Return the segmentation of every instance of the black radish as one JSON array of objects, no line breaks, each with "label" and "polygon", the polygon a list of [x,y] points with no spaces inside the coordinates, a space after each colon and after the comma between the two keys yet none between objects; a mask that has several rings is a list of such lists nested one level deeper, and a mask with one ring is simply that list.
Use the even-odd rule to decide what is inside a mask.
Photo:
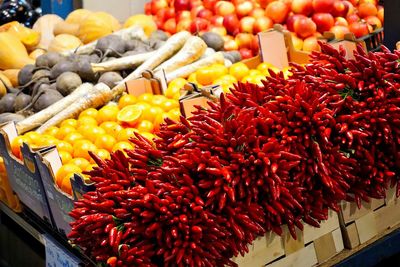
[{"label": "black radish", "polygon": [[224,41],[222,37],[218,34],[213,32],[206,32],[200,36],[207,45],[208,47],[212,48],[216,51],[220,51],[223,50],[224,45]]},{"label": "black radish", "polygon": [[14,104],[14,111],[17,112],[24,109],[27,106],[31,103],[32,97],[29,95],[21,92],[16,96]]},{"label": "black radish", "polygon": [[82,60],[81,60],[76,63],[77,65],[77,69],[76,71],[83,81],[93,82],[97,81],[98,77],[99,76],[95,73],[94,73],[91,65],[90,58],[82,58]]},{"label": "black radish", "polygon": [[16,96],[16,94],[9,93],[5,95],[0,99],[0,113],[9,112],[14,112],[14,104]]},{"label": "black radish", "polygon": [[81,78],[78,74],[71,72],[65,72],[60,75],[56,80],[56,87],[58,91],[59,92],[64,96],[66,96],[73,92],[76,88],[82,84],[82,82]]},{"label": "black radish", "polygon": [[124,40],[119,36],[115,35],[112,34],[101,38],[97,41],[96,48],[94,49],[101,51],[103,54],[102,58],[109,56],[114,56],[112,57],[121,56],[126,50],[126,44]]},{"label": "black radish", "polygon": [[66,72],[74,72],[77,70],[77,66],[76,62],[66,61],[62,61],[58,63],[51,69],[50,79],[51,78],[52,80],[55,79],[63,73]]},{"label": "black radish", "polygon": [[35,64],[38,67],[46,67],[51,68],[59,62],[64,60],[64,57],[60,54],[57,52],[48,52],[38,57]]},{"label": "black radish", "polygon": [[55,90],[48,89],[43,92],[38,93],[40,94],[33,105],[34,110],[37,112],[46,108],[56,102],[62,99],[63,97],[59,92]]},{"label": "black radish", "polygon": [[123,80],[123,79],[119,73],[115,72],[104,72],[100,77],[98,81],[98,83],[103,83],[107,85],[108,87],[112,88],[118,84],[119,82]]},{"label": "black radish", "polygon": [[18,74],[18,84],[21,86],[23,86],[28,83],[32,80],[33,70],[34,72],[35,66],[32,64],[28,64],[23,67]]},{"label": "black radish", "polygon": [[166,41],[169,37],[168,36],[164,31],[160,30],[155,30],[157,31],[152,32],[150,36],[150,39],[157,39],[162,41]]},{"label": "black radish", "polygon": [[129,51],[136,51],[139,47],[148,46],[148,44],[142,41],[137,39],[132,39],[134,40],[130,40],[126,41],[126,50]]},{"label": "black radish", "polygon": [[230,51],[228,52],[222,52],[225,59],[227,59],[233,63],[235,63],[241,61],[242,57],[241,59],[241,54],[237,51]]},{"label": "black radish", "polygon": [[46,69],[41,69],[36,71],[35,71],[32,76],[32,81],[36,81],[34,82],[40,81],[44,81],[50,77],[50,71]]}]

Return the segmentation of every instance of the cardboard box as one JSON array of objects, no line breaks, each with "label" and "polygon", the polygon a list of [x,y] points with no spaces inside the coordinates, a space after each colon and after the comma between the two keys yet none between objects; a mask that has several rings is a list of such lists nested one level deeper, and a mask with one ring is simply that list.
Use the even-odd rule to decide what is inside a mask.
[{"label": "cardboard box", "polygon": [[340,221],[344,243],[346,248],[352,249],[371,240],[385,231],[399,224],[400,222],[400,213],[398,212],[400,205],[398,201],[395,197],[395,188],[390,188],[387,193],[386,199],[371,199],[370,203],[363,202],[361,207],[359,210],[355,203],[341,203]]},{"label": "cardboard box", "polygon": [[16,193],[23,204],[30,209],[38,216],[48,223],[52,225],[52,219],[48,201],[46,196],[38,167],[36,161],[38,154],[34,151],[26,144],[23,145],[21,149],[23,161],[20,160],[13,155],[11,151],[11,144],[13,139],[17,137],[17,132],[14,123],[7,123],[0,126],[0,152],[3,159],[11,186],[15,193]]},{"label": "cardboard box", "polygon": [[271,266],[272,267],[285,266],[307,267],[324,262],[336,255],[344,249],[342,234],[340,227],[338,214],[330,210],[328,220],[321,222],[320,227],[316,228],[304,223],[304,230],[302,231],[296,228],[297,240],[293,239],[287,227],[283,225],[283,235],[279,236],[271,232],[265,236],[257,238],[249,247],[249,253],[243,256],[233,258],[233,261],[241,267]]},{"label": "cardboard box", "polygon": [[[296,50],[293,44],[291,33],[283,28],[281,24],[276,24],[272,29],[258,34],[260,50],[260,55],[250,59],[243,61],[249,68],[256,68],[259,63],[266,62],[270,63],[274,66],[281,70],[289,66],[289,62],[293,62],[299,64],[305,64],[309,62],[310,58],[309,59],[310,52]],[[367,50],[364,39],[356,39],[353,34],[346,34],[343,40],[337,40],[333,33],[326,32],[321,38],[320,41],[327,42],[338,50],[340,46],[343,46],[347,52],[346,58],[353,58],[353,52],[356,48],[357,44],[360,44]]]},{"label": "cardboard box", "polygon": [[125,82],[125,86],[127,93],[137,96],[139,96],[145,93],[156,94],[162,94],[165,89],[167,85],[166,84],[165,73],[162,69],[160,72],[154,73],[150,71],[146,71],[142,73],[142,77]]},{"label": "cardboard box", "polygon": [[190,117],[195,110],[196,112],[196,106],[206,107],[205,108],[209,107],[208,103],[209,101],[214,102],[218,101],[220,95],[222,91],[219,85],[209,86],[200,88],[196,84],[192,83],[186,84],[181,93],[181,96],[179,100],[181,114],[186,117]]},{"label": "cardboard box", "polygon": [[62,165],[57,148],[52,147],[44,151],[38,152],[39,156],[36,158],[41,177],[49,204],[54,223],[54,227],[60,232],[67,235],[70,232],[71,228],[69,224],[72,220],[68,213],[73,209],[73,202],[78,198],[75,196],[80,196],[86,192],[92,191],[95,189],[94,185],[86,185],[82,177],[76,174],[71,181],[73,193],[73,197],[61,191],[55,183],[55,174]]}]

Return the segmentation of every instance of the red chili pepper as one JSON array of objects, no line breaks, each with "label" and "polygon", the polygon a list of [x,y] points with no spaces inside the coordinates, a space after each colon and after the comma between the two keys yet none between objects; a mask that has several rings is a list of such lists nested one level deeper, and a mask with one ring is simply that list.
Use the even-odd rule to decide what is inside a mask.
[{"label": "red chili pepper", "polygon": [[109,235],[109,242],[110,246],[114,247],[114,246],[116,240],[117,234],[118,232],[117,227],[114,227],[110,230]]}]

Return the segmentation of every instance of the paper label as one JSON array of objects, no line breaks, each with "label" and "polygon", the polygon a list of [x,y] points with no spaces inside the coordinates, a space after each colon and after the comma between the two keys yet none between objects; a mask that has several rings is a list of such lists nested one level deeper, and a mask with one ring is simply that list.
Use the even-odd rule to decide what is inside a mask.
[{"label": "paper label", "polygon": [[335,49],[339,50],[340,46],[341,46],[346,50],[346,54],[345,58],[348,59],[354,59],[354,51],[356,50],[357,46],[357,44],[356,43],[351,41],[344,40],[339,42],[331,43],[331,44]]},{"label": "paper label", "polygon": [[75,267],[79,266],[80,260],[74,255],[59,244],[51,237],[47,235],[43,235],[43,239],[45,243],[46,263],[46,267]]},{"label": "paper label", "polygon": [[210,100],[203,96],[199,96],[201,97],[198,97],[190,99],[185,99],[181,101],[180,102],[181,114],[187,118],[192,116],[192,112],[193,112],[197,110],[195,106],[197,105],[205,108],[209,108],[209,105],[206,103]]},{"label": "paper label", "polygon": [[261,53],[261,57],[263,62],[271,63],[274,66],[280,69],[286,68],[289,64],[288,53],[288,49],[286,46],[284,35],[283,33],[276,31],[269,31],[265,32],[258,33],[259,42]]},{"label": "paper label", "polygon": [[161,70],[155,73],[154,72],[154,77],[158,79],[160,82],[161,90],[161,94],[164,94],[165,90],[166,92],[167,87],[167,83],[166,74],[164,69],[161,69]]},{"label": "paper label", "polygon": [[140,79],[136,79],[128,81],[125,83],[126,89],[128,93],[135,96],[139,96],[145,93],[153,93],[153,92],[150,80],[143,78],[138,78]]}]

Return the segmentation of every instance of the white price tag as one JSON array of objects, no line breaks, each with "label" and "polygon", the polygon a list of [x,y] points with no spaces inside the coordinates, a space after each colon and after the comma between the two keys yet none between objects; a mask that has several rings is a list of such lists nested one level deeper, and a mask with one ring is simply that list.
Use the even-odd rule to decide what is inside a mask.
[{"label": "white price tag", "polygon": [[74,255],[60,245],[52,238],[47,235],[43,235],[43,238],[45,242],[46,262],[46,267],[75,267],[79,266],[80,260]]}]

